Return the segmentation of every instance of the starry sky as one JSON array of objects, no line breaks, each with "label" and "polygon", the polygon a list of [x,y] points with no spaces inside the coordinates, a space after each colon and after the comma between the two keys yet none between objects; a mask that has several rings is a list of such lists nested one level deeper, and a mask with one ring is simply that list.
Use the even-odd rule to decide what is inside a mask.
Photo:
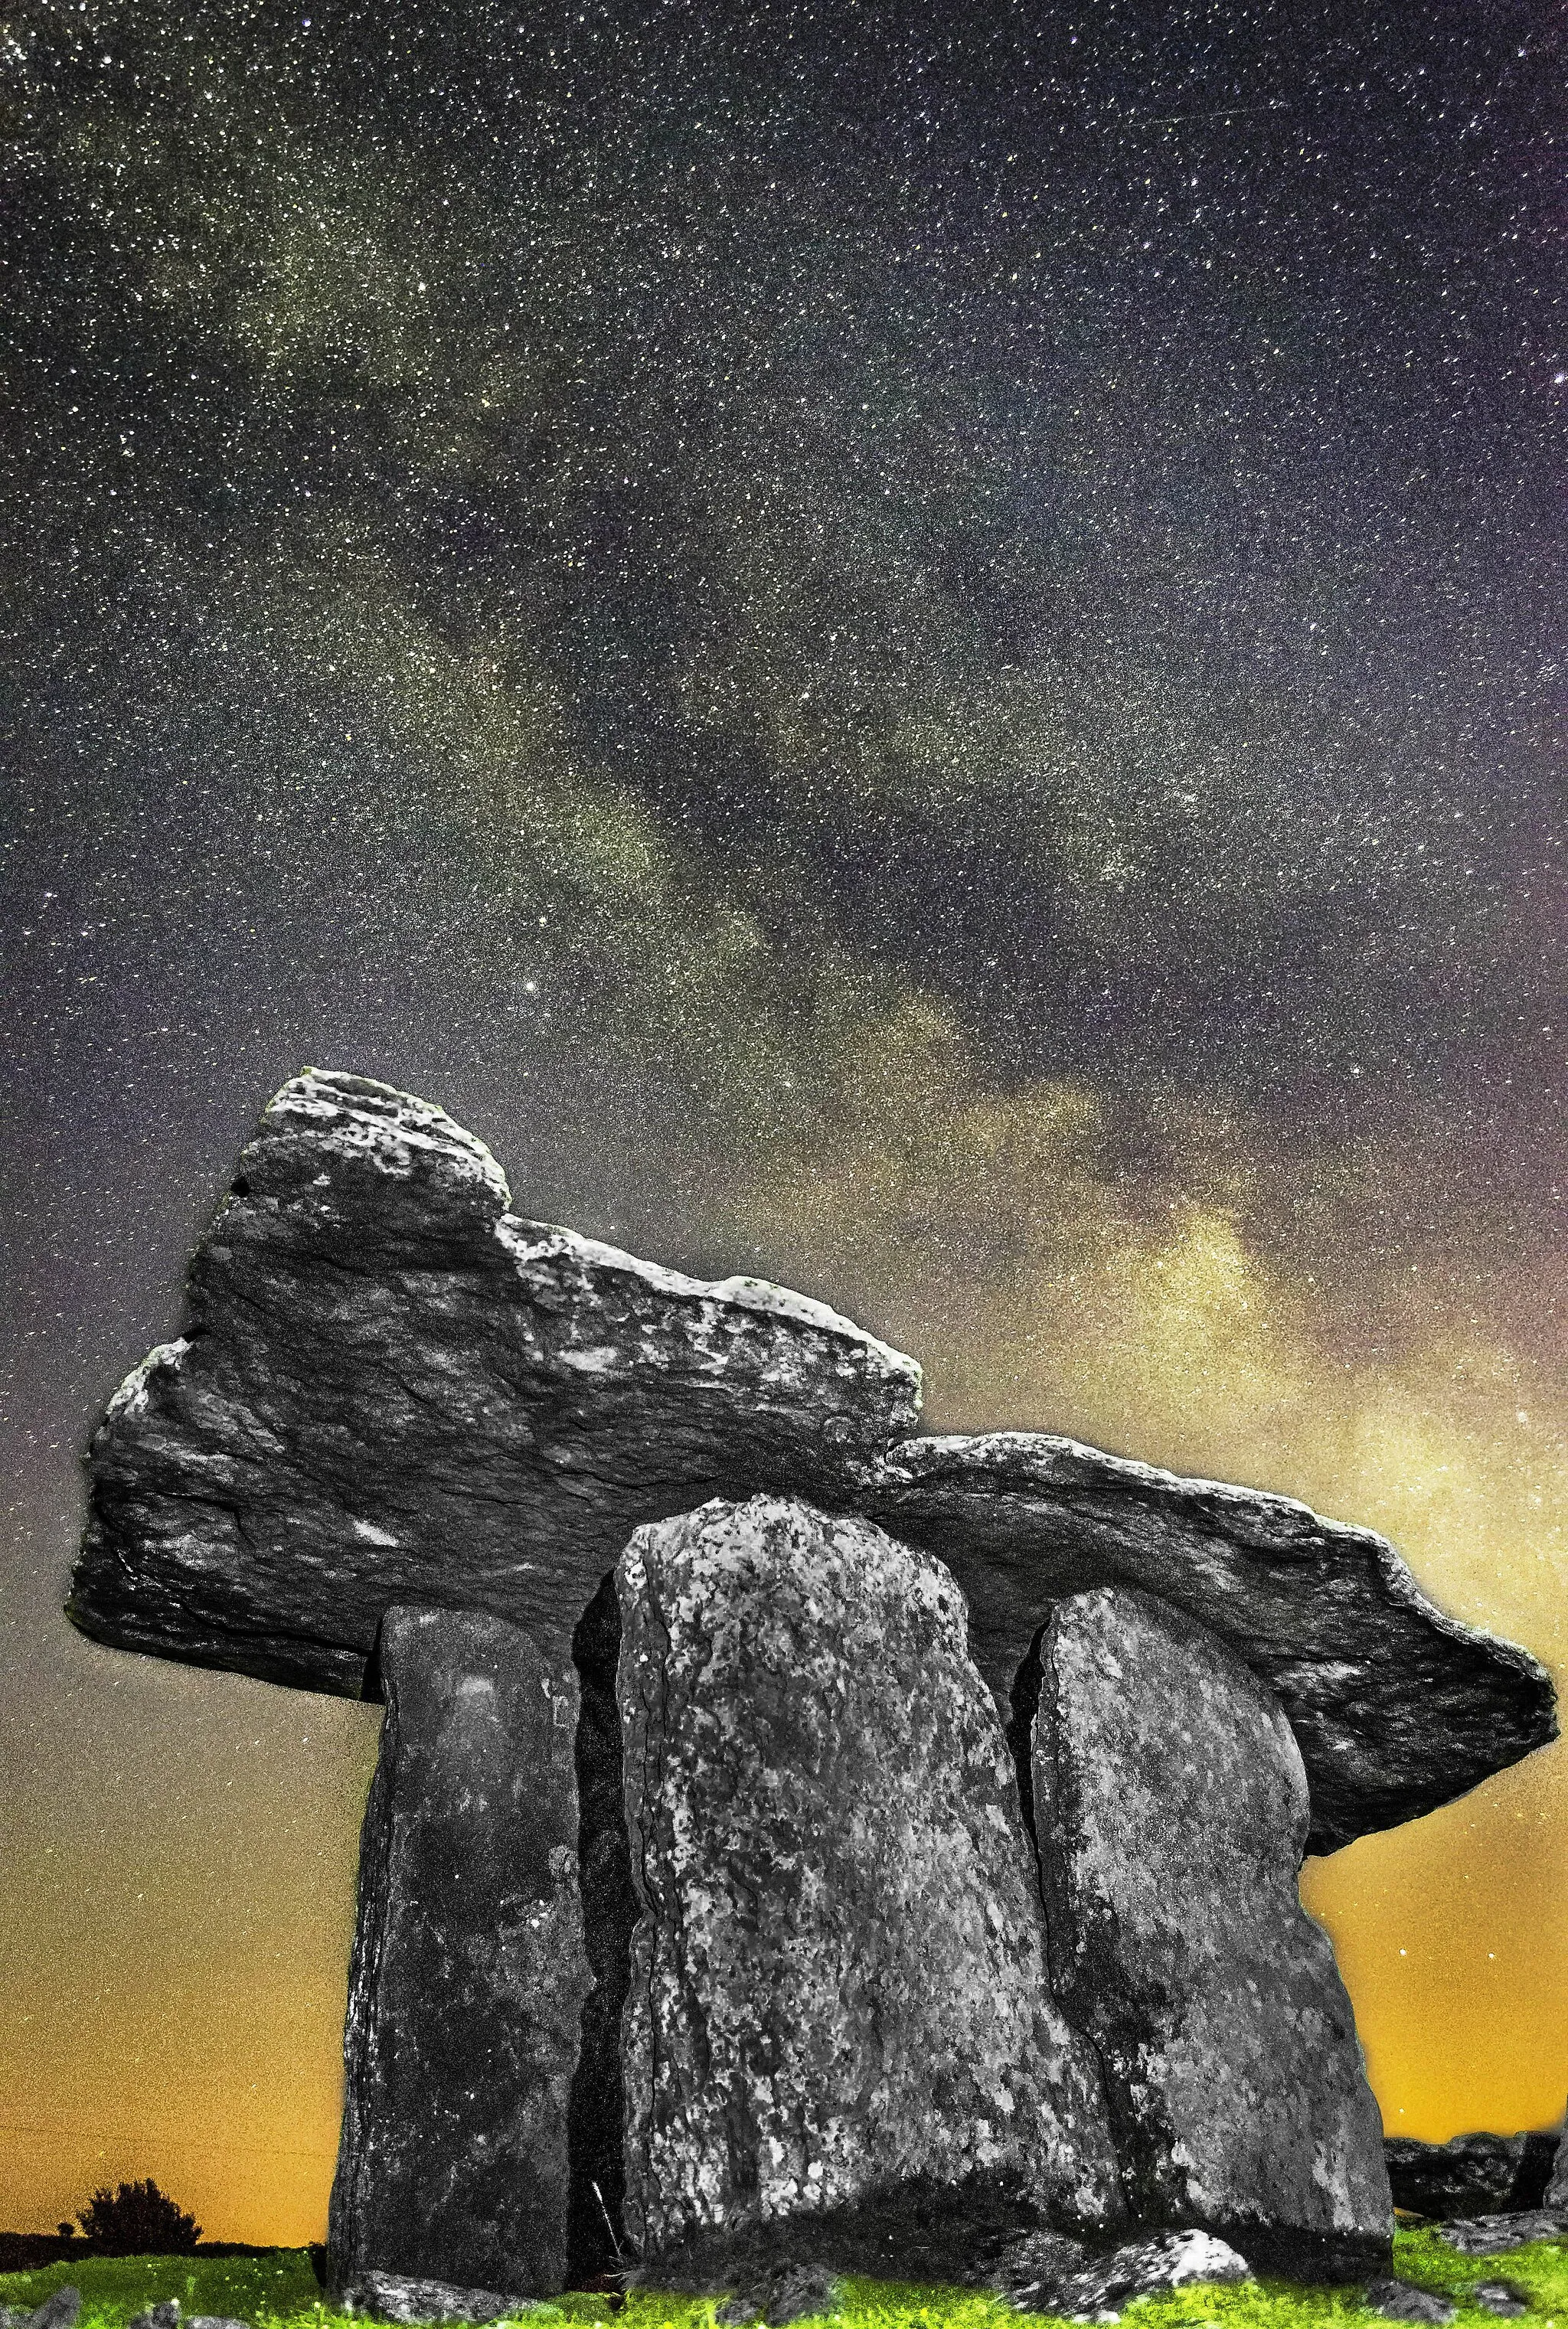
[{"label": "starry sky", "polygon": [[[0,2223],[48,2229],[104,2179],[155,2174],[217,2238],[318,2238],[332,2168],[357,1825],[375,1747],[376,1711],[101,1650],[58,1615],[80,1523],[79,1452],[118,1376],[178,1322],[182,1266],[266,1097],[304,1063],[368,1072],[439,1101],[497,1150],[518,1206],[708,1275],[748,1268],[831,1300],[923,1360],[933,1426],[1054,1429],[1180,1469],[1262,1484],[1389,1532],[1446,1607],[1568,1661],[1568,1366],[1563,1336],[1563,492],[1567,384],[1564,20],[1542,0],[52,0],[1,19],[5,1064],[0,1822]],[[1307,1867],[1303,1895],[1334,1932],[1387,2126],[1426,2136],[1550,2123],[1568,2093],[1568,1760],[1554,1748],[1445,1812]]]}]

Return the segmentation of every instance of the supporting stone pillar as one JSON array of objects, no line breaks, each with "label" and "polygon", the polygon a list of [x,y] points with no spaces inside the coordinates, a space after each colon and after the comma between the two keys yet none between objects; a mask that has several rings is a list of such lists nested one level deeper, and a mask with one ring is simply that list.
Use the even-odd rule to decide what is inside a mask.
[{"label": "supporting stone pillar", "polygon": [[1278,1702],[1233,1653],[1193,1620],[1136,1590],[1107,1587],[1059,1603],[1022,1678],[1020,1713],[1036,1686],[1030,1777],[1056,1995],[1100,2053],[1131,2208],[1148,2223],[1200,2226],[1226,2239],[1257,2266],[1309,2278],[1346,2278],[1387,2264],[1393,2221],[1378,2108],[1366,2082],[1352,2012],[1327,1935],[1300,1908],[1297,1879],[1309,1815],[1301,1754]]},{"label": "supporting stone pillar", "polygon": [[577,1789],[573,1764],[579,1687],[571,1666],[547,1663],[524,1631],[486,1613],[393,1606],[381,1627],[378,1668],[387,1707],[379,1760],[365,1815],[345,2037],[345,2095],[340,2155],[330,2209],[329,2249],[335,2288],[352,2293],[356,2278],[377,2270],[527,2297],[562,2289],[567,2268],[568,2109],[589,1977],[579,1891]]},{"label": "supporting stone pillar", "polygon": [[986,2232],[1022,2216],[1101,2226],[1119,2218],[1122,2199],[1095,2063],[1050,1999],[1033,1862],[1000,1717],[967,1651],[965,1603],[944,1567],[865,1523],[764,1496],[741,1505],[720,1503],[637,1532],[617,1570],[623,1630],[619,1664],[630,1865],[639,1903],[625,2014],[626,2224],[656,2277],[673,2286],[732,2285],[737,2264],[800,2254],[839,2269],[951,2278]]}]

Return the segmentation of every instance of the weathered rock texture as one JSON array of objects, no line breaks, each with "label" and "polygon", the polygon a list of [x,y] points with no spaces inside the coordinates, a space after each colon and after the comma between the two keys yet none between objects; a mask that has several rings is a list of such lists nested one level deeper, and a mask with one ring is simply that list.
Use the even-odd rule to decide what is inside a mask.
[{"label": "weathered rock texture", "polygon": [[1542,2203],[1549,2207],[1568,2210],[1568,2123],[1556,2141]]},{"label": "weathered rock texture", "polygon": [[715,2309],[714,2318],[719,2329],[742,2329],[750,2323],[765,2324],[765,2329],[787,2329],[787,2324],[809,2317],[834,2318],[842,2314],[845,2292],[843,2281],[825,2268],[785,2264],[758,2277]]},{"label": "weathered rock texture", "polygon": [[851,2254],[866,2220],[897,2250],[900,2211],[928,2237],[927,2207],[951,2206],[954,2249],[1004,2194],[1091,2224],[1114,2219],[1121,2202],[1092,2054],[1064,2024],[1046,1988],[1037,1893],[1010,1758],[995,1709],[966,1653],[964,1604],[946,1570],[862,1522],[760,1497],[741,1506],[721,1502],[637,1532],[618,1570],[623,1631],[619,1668],[631,1866],[640,1903],[625,2023],[628,2227],[646,2255],[702,2275],[760,2228],[809,2216],[814,2259],[835,2269],[865,2269]]},{"label": "weathered rock texture", "polygon": [[282,1089],[267,1110],[190,1270],[185,1332],[150,1354],[121,1385],[92,1444],[89,1522],[68,1612],[80,1627],[103,1641],[305,1687],[361,1695],[379,1618],[392,1602],[483,1608],[528,1627],[548,1655],[565,1657],[577,1619],[638,1523],[694,1506],[711,1495],[775,1488],[843,1500],[869,1459],[915,1421],[919,1368],[822,1306],[748,1278],[705,1285],[565,1231],[513,1218],[505,1179],[488,1151],[435,1107],[354,1076],[306,1073]]},{"label": "weathered rock texture", "polygon": [[1211,2230],[1261,2266],[1311,2278],[1346,2277],[1388,2261],[1393,2225],[1378,2107],[1366,2083],[1352,2013],[1327,1938],[1299,1907],[1297,1877],[1308,1814],[1301,1756],[1279,1704],[1223,1643],[1187,1618],[1132,1590],[1103,1589],[1063,1600],[1053,1614],[1028,1668],[1039,1693],[1032,1729],[1033,1806],[1056,1994],[1072,2021],[1091,2036],[1102,2067],[1129,2203],[1139,2221]]},{"label": "weathered rock texture", "polygon": [[[401,2324],[429,2324],[458,2322],[483,2324],[524,2316],[534,2308],[533,2300],[499,2292],[385,2272],[369,2271],[355,2276],[336,2293],[340,2310]],[[560,2318],[555,2307],[539,2306],[547,2317]]]},{"label": "weathered rock texture", "polygon": [[1361,1834],[1412,1819],[1458,1796],[1556,1736],[1553,1687],[1545,1670],[1525,1650],[1471,1630],[1428,1602],[1392,1546],[1371,1532],[1321,1519],[1298,1501],[1242,1487],[1183,1478],[1051,1436],[1004,1432],[986,1437],[917,1438],[896,1450],[866,1508],[893,1533],[940,1554],[969,1599],[973,1655],[1004,1708],[1019,1664],[1052,1602],[1107,1583],[1139,1587],[1194,1617],[1224,1640],[1278,1697],[1297,1736],[1311,1790],[1310,1851],[1330,1852]]},{"label": "weathered rock texture", "polygon": [[1507,2136],[1486,2133],[1460,2135],[1440,2145],[1405,2137],[1387,2137],[1384,2147],[1395,2205],[1434,2220],[1457,2219],[1488,2212],[1539,2209],[1546,2197],[1558,2139],[1554,2134],[1533,2132]]},{"label": "weathered rock texture", "polygon": [[524,1633],[486,1613],[394,1607],[383,1622],[378,1655],[387,1714],[362,1837],[358,1922],[350,1975],[343,2136],[330,2211],[329,2273],[335,2290],[353,2294],[375,2272],[533,2296],[561,2289],[567,2269],[568,2105],[590,1978],[578,1883],[578,1804],[572,1761],[579,1695],[573,1669],[544,1659]]},{"label": "weathered rock texture", "polygon": [[1101,2322],[1119,2319],[1120,2309],[1140,2296],[1195,2283],[1235,2283],[1251,2277],[1247,2260],[1223,2241],[1200,2230],[1164,2232],[1128,2242],[1057,2283],[1049,2294],[1048,2309],[1070,2319]]},{"label": "weathered rock texture", "polygon": [[1550,2206],[1542,2210],[1488,2213],[1471,2218],[1440,2222],[1434,2226],[1435,2235],[1446,2244],[1467,2255],[1495,2255],[1568,2232],[1568,2211]]},{"label": "weathered rock texture", "polygon": [[563,1230],[514,1219],[503,1174],[486,1149],[437,1108],[371,1080],[308,1071],[283,1088],[269,1108],[191,1267],[185,1332],[147,1355],[116,1393],[91,1447],[90,1516],[68,1613],[104,1642],[317,1689],[361,1695],[380,1614],[394,1601],[484,1608],[527,1627],[547,1653],[564,1656],[578,1617],[635,1526],[722,1495],[799,1494],[823,1508],[861,1511],[948,1562],[971,1603],[974,1654],[1001,1706],[1045,1608],[1062,1595],[1110,1582],[1141,1586],[1211,1626],[1277,1693],[1298,1734],[1312,1789],[1314,1851],[1430,1811],[1556,1735],[1549,1678],[1525,1651],[1470,1631],[1428,1603],[1389,1544],[1285,1498],[1166,1475],[1055,1438],[1016,1434],[892,1443],[914,1425],[919,1368],[819,1304],[744,1278],[708,1286]]},{"label": "weathered rock texture", "polygon": [[1203,2230],[1191,2230],[1145,2234],[1098,2254],[1082,2242],[1047,2230],[1009,2239],[986,2258],[974,2281],[1023,2312],[1104,2321],[1119,2318],[1119,2308],[1139,2296],[1198,2281],[1241,2281],[1252,2277],[1248,2262],[1227,2244]]}]

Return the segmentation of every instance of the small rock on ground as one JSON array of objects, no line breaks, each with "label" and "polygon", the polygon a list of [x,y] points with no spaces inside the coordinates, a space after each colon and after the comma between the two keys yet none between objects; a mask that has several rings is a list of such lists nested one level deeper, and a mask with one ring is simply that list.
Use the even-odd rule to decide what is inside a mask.
[{"label": "small rock on ground", "polygon": [[1470,2295],[1475,2302],[1488,2311],[1500,2317],[1516,2317],[1528,2311],[1529,2301],[1525,2293],[1509,2281],[1481,2281],[1471,2289]]},{"label": "small rock on ground", "polygon": [[768,2329],[785,2329],[785,2325],[808,2317],[837,2315],[842,2305],[842,2283],[824,2267],[806,2265],[783,2265],[737,2290],[715,2313],[715,2322],[724,2329],[741,2329],[745,2324],[768,2324]]},{"label": "small rock on ground", "polygon": [[983,2286],[1020,2310],[1036,2312],[1049,2309],[1044,2300],[1069,2277],[1087,2268],[1091,2254],[1082,2243],[1061,2232],[1041,2229],[1017,2234],[986,2259]]},{"label": "small rock on ground", "polygon": [[1468,2255],[1493,2255],[1527,2243],[1557,2237],[1568,2227],[1568,2211],[1545,2210],[1485,2215],[1435,2224],[1431,2230],[1447,2244]]},{"label": "small rock on ground", "polygon": [[59,2287],[25,2318],[31,2329],[73,2329],[80,2311],[82,2300],[80,2288],[72,2284]]},{"label": "small rock on ground", "polygon": [[1455,2318],[1457,2304],[1444,2296],[1391,2277],[1373,2281],[1366,2288],[1365,2300],[1368,2307],[1390,2320],[1431,2324],[1446,2324]]},{"label": "small rock on ground", "polygon": [[169,2298],[149,2307],[134,2316],[128,2329],[179,2329],[181,2308],[178,2298]]},{"label": "small rock on ground", "polygon": [[[558,2307],[481,2288],[371,2269],[354,2274],[342,2285],[337,2300],[344,2312],[363,2315],[401,2324],[459,2322],[480,2324],[533,2316],[559,2317]],[[184,2329],[220,2329],[220,2324],[191,2321]]]},{"label": "small rock on ground", "polygon": [[1225,2242],[1203,2230],[1188,2230],[1159,2233],[1123,2245],[1048,2284],[1043,2281],[1026,2309],[1051,2311],[1073,2320],[1109,2323],[1119,2320],[1121,2308],[1137,2296],[1199,2281],[1239,2281],[1252,2277],[1248,2262]]}]

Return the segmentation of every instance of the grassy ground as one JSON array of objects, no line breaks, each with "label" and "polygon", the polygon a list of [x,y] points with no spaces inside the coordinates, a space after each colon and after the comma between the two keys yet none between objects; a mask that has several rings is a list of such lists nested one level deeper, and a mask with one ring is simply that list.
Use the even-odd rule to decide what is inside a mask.
[{"label": "grassy ground", "polygon": [[[349,2329],[346,2318],[325,2306],[306,2251],[285,2251],[265,2258],[146,2258],[63,2261],[31,2273],[0,2276],[0,2304],[35,2305],[55,2288],[72,2282],[83,2292],[82,2329],[122,2329],[132,2315],[161,2298],[178,2297],[184,2312],[229,2315],[266,2329]],[[1382,2316],[1368,2314],[1354,2288],[1311,2288],[1272,2280],[1256,2284],[1196,2286],[1140,2300],[1128,2311],[1129,2329],[1361,2329]],[[1531,2304],[1519,2329],[1568,2329],[1568,2245],[1540,2242],[1494,2258],[1461,2257],[1426,2230],[1396,2234],[1395,2270],[1401,2277],[1459,2300],[1462,2308],[1453,2329],[1482,2329],[1495,2318],[1466,2297],[1478,2282],[1504,2279],[1516,2287]],[[852,2280],[845,2315],[845,2329],[1018,2329],[1020,2316],[997,2301],[968,2292]],[[617,2329],[711,2329],[713,2302],[633,2292],[617,2318]],[[609,2302],[602,2296],[567,2295],[534,2312],[579,2324],[608,2321]]]}]

